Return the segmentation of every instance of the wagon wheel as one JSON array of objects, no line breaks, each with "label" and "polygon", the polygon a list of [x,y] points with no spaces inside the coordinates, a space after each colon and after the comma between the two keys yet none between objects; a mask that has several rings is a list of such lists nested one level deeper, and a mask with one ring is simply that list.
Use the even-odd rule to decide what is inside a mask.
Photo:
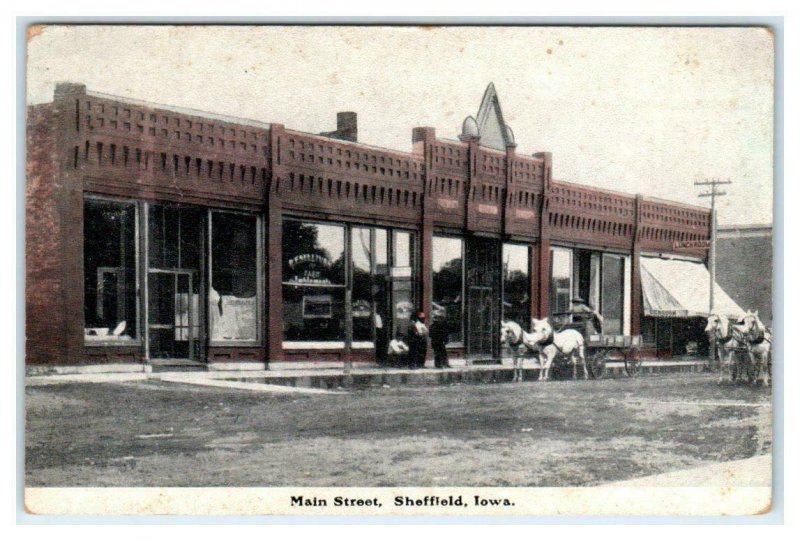
[{"label": "wagon wheel", "polygon": [[632,350],[632,351],[625,355],[625,368],[626,372],[629,377],[635,377],[641,369],[642,362],[639,358],[636,350]]},{"label": "wagon wheel", "polygon": [[589,367],[592,377],[598,380],[604,377],[606,369],[606,352],[603,350],[598,350],[589,358]]}]

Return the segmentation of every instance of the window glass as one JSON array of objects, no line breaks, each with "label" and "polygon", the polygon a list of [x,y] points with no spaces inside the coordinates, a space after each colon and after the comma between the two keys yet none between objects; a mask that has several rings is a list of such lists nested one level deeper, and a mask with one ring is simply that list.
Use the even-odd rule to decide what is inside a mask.
[{"label": "window glass", "polygon": [[298,286],[294,285],[284,285],[283,290],[284,316],[284,339],[288,341],[322,342],[329,341],[345,341],[345,333],[344,288]]},{"label": "window glass", "polygon": [[642,317],[641,323],[641,327],[642,339],[644,344],[650,346],[655,346],[656,340],[656,322],[654,318],[650,317]]},{"label": "window glass", "polygon": [[84,302],[85,336],[87,342],[123,342],[132,340],[137,334],[135,214],[136,210],[133,204],[100,201],[87,199],[84,204]]},{"label": "window glass", "polygon": [[530,316],[530,255],[528,246],[513,244],[503,244],[503,319],[517,322],[527,329]]},{"label": "window glass", "polygon": [[572,251],[564,248],[551,248],[551,255],[550,305],[550,315],[568,312],[571,307],[572,283],[571,284],[572,266]]},{"label": "window glass", "polygon": [[345,249],[345,226],[285,220],[283,224],[283,275],[284,339],[290,341],[343,341],[345,337]]},{"label": "window glass", "polygon": [[386,229],[376,228],[373,231],[375,250],[375,274],[372,278],[372,290],[375,314],[374,320],[375,334],[375,348],[376,360],[380,363],[385,362],[389,340],[389,335],[392,331],[390,325],[393,320],[391,314],[389,279],[390,274],[389,261],[389,233]]},{"label": "window glass", "polygon": [[200,269],[203,251],[203,239],[205,235],[204,224],[204,212],[195,208],[183,207],[168,205],[151,205],[149,209],[148,222],[148,239],[149,267],[161,269]]},{"label": "window glass", "polygon": [[595,309],[599,309],[600,293],[600,254],[586,250],[575,250],[573,253],[573,299],[578,298]]},{"label": "window glass", "polygon": [[459,238],[434,236],[432,244],[432,263],[433,285],[432,290],[433,312],[432,317],[443,318],[447,329],[449,343],[463,343],[462,327],[463,285],[463,240]]},{"label": "window glass", "polygon": [[388,234],[387,230],[379,228],[374,229],[375,241],[375,252],[376,250],[375,267],[376,273],[382,275],[389,274],[388,263]]},{"label": "window glass", "polygon": [[353,330],[353,341],[371,341],[373,337],[373,308],[371,270],[371,248],[372,240],[371,229],[364,227],[354,227],[350,229],[351,237],[352,283],[352,306],[351,310]]},{"label": "window glass", "polygon": [[213,212],[212,217],[212,255],[211,286],[209,292],[209,305],[211,341],[256,341],[258,332],[257,274],[257,217],[219,212]]},{"label": "window glass", "polygon": [[391,275],[392,285],[392,303],[394,307],[393,318],[393,330],[396,335],[400,334],[406,335],[412,314],[415,309],[414,302],[412,257],[414,236],[409,232],[403,231],[394,231],[392,248],[393,258]]},{"label": "window glass", "polygon": [[344,263],[344,227],[339,225],[323,224],[285,220],[283,227],[283,282],[310,285],[345,285]]},{"label": "window glass", "polygon": [[623,315],[623,291],[624,257],[609,255],[603,254],[602,279],[601,313],[604,319],[603,330],[604,334],[621,334],[623,331],[622,323]]},{"label": "window glass", "polygon": [[411,268],[412,237],[409,232],[397,231],[399,232],[395,232],[394,255],[394,266],[402,268]]}]

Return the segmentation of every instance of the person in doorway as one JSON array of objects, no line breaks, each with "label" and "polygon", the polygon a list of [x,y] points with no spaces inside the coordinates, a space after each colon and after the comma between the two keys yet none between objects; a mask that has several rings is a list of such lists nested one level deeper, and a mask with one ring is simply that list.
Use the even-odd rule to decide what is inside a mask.
[{"label": "person in doorway", "polygon": [[446,348],[448,336],[448,330],[443,316],[434,314],[430,329],[430,340],[434,355],[434,363],[436,368],[450,368]]},{"label": "person in doorway", "polygon": [[408,329],[406,342],[409,348],[409,359],[410,369],[424,368],[427,351],[428,339],[428,330],[425,324],[425,314],[420,311],[415,314],[411,319],[411,323]]}]

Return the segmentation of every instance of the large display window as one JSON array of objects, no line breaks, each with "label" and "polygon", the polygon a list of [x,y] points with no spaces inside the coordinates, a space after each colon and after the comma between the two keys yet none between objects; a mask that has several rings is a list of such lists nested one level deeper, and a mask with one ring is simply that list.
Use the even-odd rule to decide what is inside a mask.
[{"label": "large display window", "polygon": [[283,221],[283,270],[284,348],[342,348],[348,343],[355,349],[375,348],[379,359],[383,356],[390,334],[405,333],[414,305],[414,271],[415,237],[412,232],[378,227],[305,221],[288,218]]},{"label": "large display window", "polygon": [[138,336],[136,270],[137,251],[136,234],[137,211],[135,203],[86,198],[84,204],[84,335],[86,345],[114,344],[122,345],[133,342]]},{"label": "large display window", "polygon": [[555,247],[551,249],[550,297],[550,314],[561,314],[570,311],[571,307],[572,293],[572,259],[573,253],[571,249]]},{"label": "large display window", "polygon": [[603,254],[602,261],[602,276],[601,313],[603,317],[603,333],[608,334],[623,334],[624,296],[624,280],[625,260],[623,256]]},{"label": "large display window", "polygon": [[345,226],[339,225],[285,220],[283,224],[283,272],[284,340],[312,344],[323,342],[343,342],[345,338]]},{"label": "large display window", "polygon": [[530,248],[525,245],[505,243],[503,247],[502,259],[503,271],[503,288],[502,319],[516,322],[527,328],[530,317]]},{"label": "large display window", "polygon": [[432,290],[433,316],[444,320],[447,330],[449,344],[463,344],[463,299],[464,277],[463,265],[464,247],[464,240],[457,237],[434,236],[432,240],[432,273],[433,285]]},{"label": "large display window", "polygon": [[624,334],[629,331],[625,319],[630,303],[630,272],[627,256],[605,253],[583,249],[573,249],[561,247],[552,247],[551,255],[550,314],[569,313],[577,303],[585,304],[600,313],[603,319],[602,332],[606,334]]},{"label": "large display window", "polygon": [[230,212],[212,211],[210,221],[211,248],[209,302],[210,341],[217,344],[234,343],[239,344],[250,343],[257,344],[260,339],[260,261],[260,225],[258,216]]}]

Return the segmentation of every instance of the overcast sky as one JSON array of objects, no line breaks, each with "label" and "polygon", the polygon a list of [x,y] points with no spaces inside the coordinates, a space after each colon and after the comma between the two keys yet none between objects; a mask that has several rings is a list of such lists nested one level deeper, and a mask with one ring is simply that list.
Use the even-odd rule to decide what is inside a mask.
[{"label": "overcast sky", "polygon": [[335,112],[349,109],[358,113],[360,142],[407,151],[411,149],[411,131],[414,126],[434,126],[439,137],[456,138],[466,115],[475,115],[487,84],[494,81],[505,118],[515,133],[518,154],[552,151],[555,179],[704,205],[693,182],[714,176],[734,181],[720,204],[720,224],[772,223],[773,141],[773,37],[764,29],[559,28],[213,27],[93,27],[48,27],[28,43],[28,102],[50,102],[56,81],[84,82],[90,90],[285,125],[312,133],[335,129]]}]

